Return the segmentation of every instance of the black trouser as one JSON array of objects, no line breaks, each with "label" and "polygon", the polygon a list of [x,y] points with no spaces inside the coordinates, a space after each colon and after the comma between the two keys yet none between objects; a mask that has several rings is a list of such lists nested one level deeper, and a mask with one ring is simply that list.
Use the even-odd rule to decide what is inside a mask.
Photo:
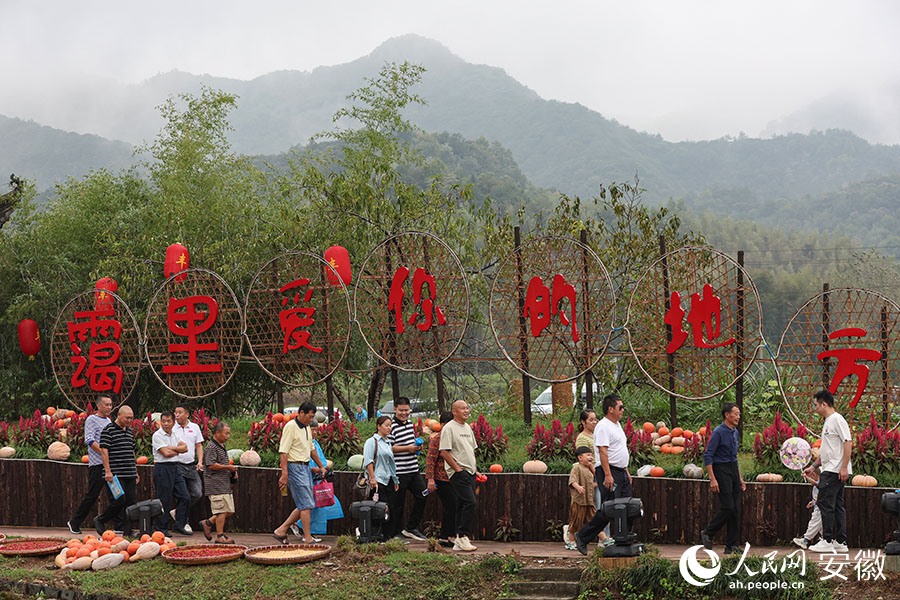
[{"label": "black trouser", "polygon": [[126,517],[125,508],[136,503],[136,478],[125,478],[119,477],[119,481],[124,493],[118,499],[112,500],[103,513],[99,517],[100,522],[105,525],[108,521],[115,520],[116,529],[123,531],[123,537],[129,537],[131,534],[131,521]]},{"label": "black trouser", "polygon": [[737,462],[721,463],[711,465],[719,487],[719,509],[707,526],[706,531],[709,537],[713,538],[724,524],[727,528],[726,533],[726,546],[733,547],[737,545],[740,533],[741,491],[741,480]]},{"label": "black trouser", "polygon": [[378,501],[386,504],[388,508],[388,520],[381,525],[381,534],[385,540],[389,539],[394,536],[395,524],[394,507],[396,499],[400,494],[394,490],[394,483],[390,480],[388,484],[378,484]]},{"label": "black trouser", "polygon": [[436,480],[436,491],[441,500],[443,508],[443,512],[441,524],[441,537],[446,538],[456,535],[456,527],[457,497],[452,484],[448,481]]},{"label": "black trouser", "polygon": [[413,502],[411,511],[405,527],[407,531],[418,529],[424,511],[425,499],[422,494],[427,487],[420,473],[414,473],[398,474],[399,484],[399,491],[394,498],[394,504],[391,508],[393,524],[393,535],[399,534],[404,528],[403,523],[404,508],[407,490],[413,495]]},{"label": "black trouser", "polygon": [[172,462],[168,463],[164,462],[155,464],[153,468],[153,480],[156,497],[162,502],[163,513],[157,517],[154,528],[167,534],[173,495],[176,501],[176,512],[175,523],[177,528],[183,528],[187,521],[190,498],[178,463]]},{"label": "black trouser", "polygon": [[106,488],[109,495],[109,490],[104,478],[104,466],[101,464],[88,467],[88,490],[71,519],[71,523],[74,529],[78,529],[92,508],[93,508],[103,489]]},{"label": "black trouser", "polygon": [[844,502],[844,495],[845,483],[841,481],[837,473],[822,471],[820,477],[817,504],[822,516],[823,538],[828,542],[836,541],[846,545],[846,516]]},{"label": "black trouser", "polygon": [[472,526],[474,519],[477,503],[475,495],[475,475],[463,469],[462,471],[455,473],[451,476],[450,482],[455,493],[457,502],[456,519],[456,533],[460,536],[469,537],[472,532]]},{"label": "black trouser", "polygon": [[610,522],[610,518],[603,516],[602,503],[618,498],[629,498],[633,495],[631,482],[626,469],[610,466],[610,470],[614,483],[614,490],[607,489],[604,485],[605,476],[602,469],[597,467],[595,477],[599,486],[601,498],[601,505],[596,507],[596,511],[592,519],[577,532],[578,537],[584,540],[585,544],[591,543],[596,537]]}]

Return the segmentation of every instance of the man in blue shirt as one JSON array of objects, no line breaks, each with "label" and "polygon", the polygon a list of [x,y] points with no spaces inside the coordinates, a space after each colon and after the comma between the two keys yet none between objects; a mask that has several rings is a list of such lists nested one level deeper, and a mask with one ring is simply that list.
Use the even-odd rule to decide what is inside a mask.
[{"label": "man in blue shirt", "polygon": [[746,490],[746,485],[740,473],[737,458],[739,439],[737,428],[741,415],[740,410],[734,403],[728,402],[722,406],[723,422],[712,433],[703,455],[705,467],[710,478],[710,490],[719,495],[719,509],[705,529],[700,531],[703,544],[707,549],[712,549],[713,544],[712,539],[724,525],[727,526],[725,554],[739,553],[737,546],[740,528],[741,493]]}]

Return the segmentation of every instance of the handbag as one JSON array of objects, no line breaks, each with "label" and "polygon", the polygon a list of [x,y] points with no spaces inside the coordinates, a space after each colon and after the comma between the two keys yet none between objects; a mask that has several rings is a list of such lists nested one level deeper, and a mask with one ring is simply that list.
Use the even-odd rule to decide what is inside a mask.
[{"label": "handbag", "polygon": [[[365,465],[362,470],[355,483],[356,488],[363,491],[368,495],[368,491],[370,487],[366,467]],[[372,461],[373,471],[377,463],[378,445],[374,435],[373,436],[374,444],[373,463]]]},{"label": "handbag", "polygon": [[316,508],[328,507],[334,505],[335,501],[333,484],[323,479],[313,486],[313,492]]}]

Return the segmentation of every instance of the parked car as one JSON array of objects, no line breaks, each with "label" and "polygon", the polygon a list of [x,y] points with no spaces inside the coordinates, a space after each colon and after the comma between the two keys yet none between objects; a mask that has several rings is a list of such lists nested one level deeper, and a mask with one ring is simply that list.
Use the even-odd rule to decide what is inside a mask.
[{"label": "parked car", "polygon": [[[552,385],[543,390],[532,402],[531,407],[531,415],[540,415],[547,416],[552,415],[553,411],[552,400]],[[594,405],[597,406],[600,400],[600,389],[597,383],[594,381],[593,386]],[[587,389],[586,384],[582,384],[581,397],[583,403],[587,397]],[[576,383],[572,381],[572,392],[574,398],[576,391]]]},{"label": "parked car", "polygon": [[[431,416],[435,416],[437,412],[437,407],[436,400],[424,400],[416,398],[410,398],[410,406],[411,410],[410,419],[415,420]],[[394,403],[392,399],[386,403],[380,410],[380,414],[394,417]]]}]

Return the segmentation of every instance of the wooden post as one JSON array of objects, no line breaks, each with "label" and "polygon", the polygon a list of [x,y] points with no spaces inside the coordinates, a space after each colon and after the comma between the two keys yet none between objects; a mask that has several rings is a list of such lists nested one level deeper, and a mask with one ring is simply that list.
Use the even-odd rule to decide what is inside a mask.
[{"label": "wooden post", "polygon": [[390,369],[391,378],[392,396],[395,403],[398,401],[401,395],[400,392],[399,379],[397,370],[394,368]]},{"label": "wooden post", "polygon": [[[582,325],[583,331],[590,332],[593,325],[590,320],[589,286],[588,282],[589,276],[588,272],[587,235],[586,230],[582,230],[580,234],[580,241],[583,246],[582,251]],[[594,405],[593,390],[593,376],[591,368],[591,359],[592,355],[590,342],[592,337],[588,334],[584,339],[585,351],[586,370],[584,384],[586,388],[586,410],[592,410]],[[580,398],[580,391],[576,387],[576,403]]]},{"label": "wooden post", "polygon": [[283,384],[279,381],[276,381],[275,386],[275,394],[276,398],[277,412],[284,413]]},{"label": "wooden post", "polygon": [[[822,340],[826,353],[829,349],[830,313],[830,302],[828,293],[829,289],[829,283],[823,283],[823,292],[827,292],[823,297],[822,322]],[[823,389],[827,389],[830,386],[829,365],[830,357],[826,356],[823,361]]]},{"label": "wooden post", "polygon": [[446,402],[446,392],[444,380],[442,372],[442,366],[435,367],[436,388],[438,405],[438,411],[439,413],[445,410]]},{"label": "wooden post", "polygon": [[[525,300],[521,255],[518,251],[521,245],[520,228],[514,227],[514,241],[516,261],[516,276],[518,299],[518,312],[520,328],[520,355],[522,362],[523,370],[528,371],[529,367],[528,356],[527,325],[524,314]],[[522,377],[523,389],[523,417],[526,425],[531,425],[532,421],[531,411],[530,378],[523,373]]]},{"label": "wooden post", "polygon": [[[662,258],[664,302],[666,313],[671,307],[671,303],[669,287],[669,279],[666,255],[666,245],[664,236],[660,234],[659,239],[660,253]],[[675,368],[674,363],[675,359],[674,355],[667,352],[668,378],[668,386],[671,391],[675,385]],[[669,393],[670,411],[670,425],[672,429],[677,426],[677,410],[676,395]],[[667,344],[671,342],[673,337],[673,331],[671,326],[667,322],[666,329]]]},{"label": "wooden post", "polygon": [[326,388],[327,407],[329,423],[334,417],[334,396],[332,378],[330,374],[325,380]]},{"label": "wooden post", "polygon": [[738,288],[737,291],[737,323],[738,341],[735,364],[735,372],[737,379],[735,390],[735,395],[736,403],[742,416],[738,424],[739,441],[743,442],[743,399],[744,395],[743,382],[743,364],[744,360],[743,351],[744,329],[744,321],[745,317],[744,312],[744,276],[743,272],[744,260],[744,251],[738,251],[737,259],[739,267],[737,275]]},{"label": "wooden post", "polygon": [[881,363],[882,392],[883,410],[882,415],[883,423],[887,424],[889,416],[889,403],[888,405],[890,391],[888,385],[888,353],[889,349],[888,338],[888,329],[887,306],[883,304],[880,314],[880,337],[882,345],[881,350],[882,354]]}]

